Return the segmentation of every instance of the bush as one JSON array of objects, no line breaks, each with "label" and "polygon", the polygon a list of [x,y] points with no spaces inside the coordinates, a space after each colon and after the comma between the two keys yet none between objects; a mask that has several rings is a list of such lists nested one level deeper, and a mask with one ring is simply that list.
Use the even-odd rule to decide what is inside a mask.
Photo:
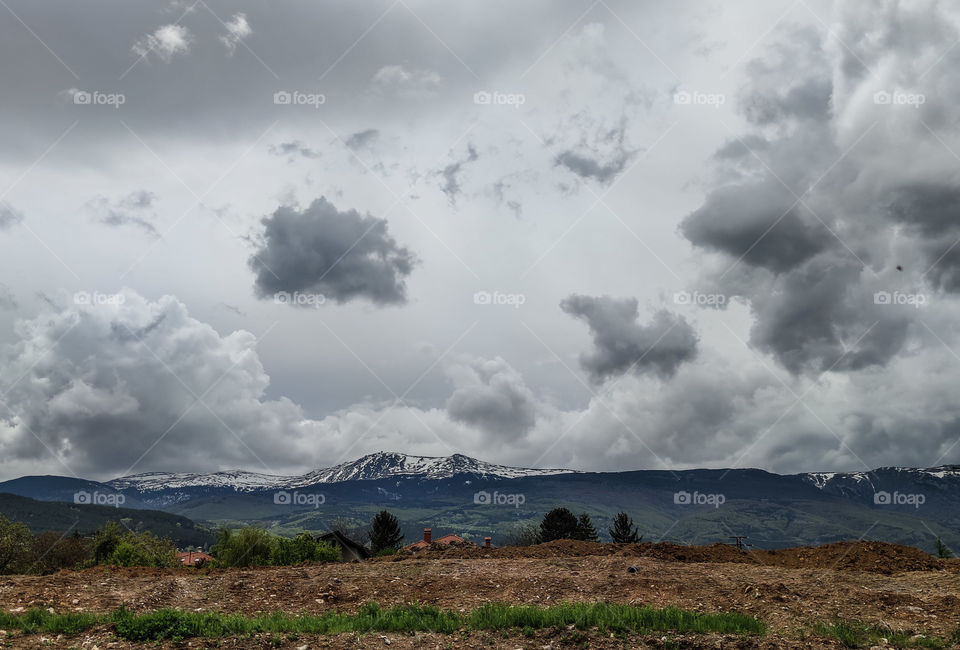
[{"label": "bush", "polygon": [[247,567],[272,565],[283,566],[310,562],[341,562],[341,551],[323,542],[317,541],[311,533],[303,531],[292,539],[273,535],[261,528],[249,527],[235,531],[225,528],[220,531],[217,542],[210,551],[216,557],[216,566],[225,567]]},{"label": "bush", "polygon": [[0,574],[21,572],[28,569],[32,545],[32,537],[27,526],[19,522],[10,521],[0,514]]},{"label": "bush", "polygon": [[280,537],[275,538],[271,555],[271,565],[289,565],[310,562],[333,562],[342,561],[340,550],[329,545],[324,542],[318,541],[309,532],[303,532],[291,539]]},{"label": "bush", "polygon": [[77,533],[65,537],[55,532],[40,532],[33,540],[31,561],[32,571],[41,574],[49,574],[64,569],[72,569],[77,568],[90,558],[92,545],[89,539],[84,539]]},{"label": "bush", "polygon": [[248,527],[235,532],[227,528],[220,529],[216,543],[211,550],[212,555],[217,559],[217,565],[223,567],[242,567],[265,566],[270,564],[273,547],[272,535],[264,529],[255,527]]},{"label": "bush", "polygon": [[509,546],[516,546],[521,547],[534,545],[539,542],[539,528],[534,524],[529,524],[518,527],[511,531],[507,537],[507,542]]},{"label": "bush", "polygon": [[108,557],[106,563],[121,566],[129,567],[133,566],[166,568],[176,566],[176,549],[171,541],[158,538],[150,533],[145,532],[141,533],[130,533],[122,538]]}]

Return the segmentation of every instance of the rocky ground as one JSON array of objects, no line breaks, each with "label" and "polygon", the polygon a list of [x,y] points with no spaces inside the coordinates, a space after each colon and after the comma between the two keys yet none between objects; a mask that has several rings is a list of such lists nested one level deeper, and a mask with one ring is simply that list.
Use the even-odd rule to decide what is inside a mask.
[{"label": "rocky ground", "polygon": [[[740,552],[729,546],[690,547],[662,544],[627,548],[579,542],[558,542],[526,548],[438,548],[358,563],[252,569],[194,570],[125,569],[104,567],[45,576],[5,576],[0,579],[0,608],[14,612],[40,606],[58,611],[111,611],[123,605],[138,612],[167,607],[196,611],[321,613],[333,609],[351,612],[369,600],[385,605],[419,602],[466,612],[488,601],[547,605],[561,601],[597,601],[679,607],[697,611],[733,611],[754,615],[770,625],[771,633],[759,639],[678,636],[617,638],[572,630],[540,631],[528,638],[518,632],[444,635],[344,635],[336,637],[191,640],[168,647],[352,647],[436,648],[653,647],[841,647],[836,641],[810,638],[809,624],[840,617],[885,625],[895,630],[949,637],[960,621],[960,560],[939,560],[909,547],[867,542],[777,551]],[[41,639],[36,635],[0,634],[0,646],[17,647],[134,647],[115,640],[107,628],[81,638]]]}]

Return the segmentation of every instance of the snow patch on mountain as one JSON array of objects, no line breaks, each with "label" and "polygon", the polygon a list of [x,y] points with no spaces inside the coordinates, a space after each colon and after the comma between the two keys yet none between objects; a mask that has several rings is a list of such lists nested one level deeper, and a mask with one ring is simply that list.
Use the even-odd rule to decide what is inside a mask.
[{"label": "snow patch on mountain", "polygon": [[507,479],[575,473],[577,470],[522,468],[492,464],[459,454],[446,457],[413,456],[399,453],[380,452],[365,456],[357,460],[318,470],[299,476],[285,476],[239,471],[224,471],[206,474],[153,472],[127,476],[109,481],[108,485],[118,490],[132,489],[143,493],[190,488],[232,489],[237,492],[251,492],[299,488],[317,484],[402,477],[418,477],[429,480],[445,479],[460,475],[468,475],[482,479]]}]

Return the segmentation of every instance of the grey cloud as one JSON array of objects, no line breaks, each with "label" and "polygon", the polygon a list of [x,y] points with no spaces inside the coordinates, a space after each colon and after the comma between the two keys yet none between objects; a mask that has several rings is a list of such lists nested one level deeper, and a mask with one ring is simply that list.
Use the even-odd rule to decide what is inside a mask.
[{"label": "grey cloud", "polygon": [[107,226],[118,227],[130,225],[139,228],[154,237],[160,237],[157,229],[148,218],[153,216],[152,207],[156,199],[154,194],[145,190],[140,190],[129,194],[118,200],[112,201],[100,195],[88,202],[87,207],[97,214],[99,222]]},{"label": "grey cloud", "polygon": [[448,373],[454,376],[457,387],[446,403],[446,411],[452,419],[478,428],[492,436],[512,439],[523,435],[536,425],[536,399],[524,383],[522,377],[501,358],[490,360],[476,360]]},{"label": "grey cloud", "polygon": [[560,303],[563,311],[586,322],[592,332],[595,348],[593,352],[581,356],[581,366],[590,373],[593,380],[599,382],[613,375],[619,375],[631,370],[638,372],[652,371],[663,378],[670,378],[682,363],[695,359],[697,354],[698,338],[695,331],[684,318],[664,310],[658,311],[648,325],[638,324],[638,304],[636,299],[616,299],[608,296],[596,297],[572,295]]},{"label": "grey cloud", "polygon": [[464,165],[475,161],[480,157],[472,144],[467,147],[467,153],[465,157],[447,165],[440,173],[444,180],[441,189],[453,204],[461,191],[460,180],[460,174]]},{"label": "grey cloud", "polygon": [[801,205],[794,205],[797,201],[778,181],[771,179],[763,183],[723,187],[713,191],[702,205],[681,223],[681,232],[693,244],[726,253],[736,259],[742,258],[747,264],[767,268],[776,272],[783,272],[795,267],[834,244],[835,240],[826,228]]},{"label": "grey cloud", "polygon": [[5,202],[0,201],[0,230],[8,228],[22,221],[23,217],[21,213]]},{"label": "grey cloud", "polygon": [[356,132],[350,135],[345,141],[346,146],[352,150],[356,150],[372,144],[379,136],[379,129],[371,128],[362,131]]},{"label": "grey cloud", "polygon": [[0,283],[0,309],[9,310],[13,310],[18,308],[19,304],[15,296],[7,284]]},{"label": "grey cloud", "polygon": [[298,140],[295,140],[270,146],[269,151],[272,155],[281,156],[288,156],[288,160],[292,162],[297,156],[309,159],[315,159],[320,158],[322,154],[318,151],[311,148]]},{"label": "grey cloud", "polygon": [[555,164],[564,167],[584,179],[592,179],[602,184],[609,184],[623,171],[637,151],[629,148],[626,143],[626,125],[624,120],[617,127],[593,133],[590,137],[584,136],[576,148],[563,150],[555,157]]},{"label": "grey cloud", "polygon": [[417,263],[415,255],[397,243],[389,233],[387,220],[362,215],[355,210],[340,211],[322,196],[303,210],[288,206],[281,206],[270,216],[263,219],[264,230],[262,245],[250,259],[249,264],[256,274],[255,291],[262,299],[280,292],[319,293],[340,304],[362,297],[378,305],[401,304],[407,301],[405,280]]}]

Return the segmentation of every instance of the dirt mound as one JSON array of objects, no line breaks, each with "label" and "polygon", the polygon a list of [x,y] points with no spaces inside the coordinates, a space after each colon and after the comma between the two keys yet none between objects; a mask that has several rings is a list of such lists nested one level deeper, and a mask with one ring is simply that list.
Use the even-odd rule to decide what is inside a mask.
[{"label": "dirt mound", "polygon": [[741,551],[730,545],[719,543],[707,546],[687,546],[668,542],[621,545],[570,540],[558,540],[551,542],[524,547],[509,547],[485,548],[469,544],[446,545],[434,544],[430,547],[413,551],[402,551],[394,556],[379,558],[375,561],[403,561],[413,559],[542,559],[566,557],[608,556],[647,557],[664,561],[688,563],[745,563],[788,568],[831,569],[863,571],[885,574],[944,569],[947,563],[912,547],[882,542],[840,542],[814,547],[803,547],[775,550],[759,550]]}]

